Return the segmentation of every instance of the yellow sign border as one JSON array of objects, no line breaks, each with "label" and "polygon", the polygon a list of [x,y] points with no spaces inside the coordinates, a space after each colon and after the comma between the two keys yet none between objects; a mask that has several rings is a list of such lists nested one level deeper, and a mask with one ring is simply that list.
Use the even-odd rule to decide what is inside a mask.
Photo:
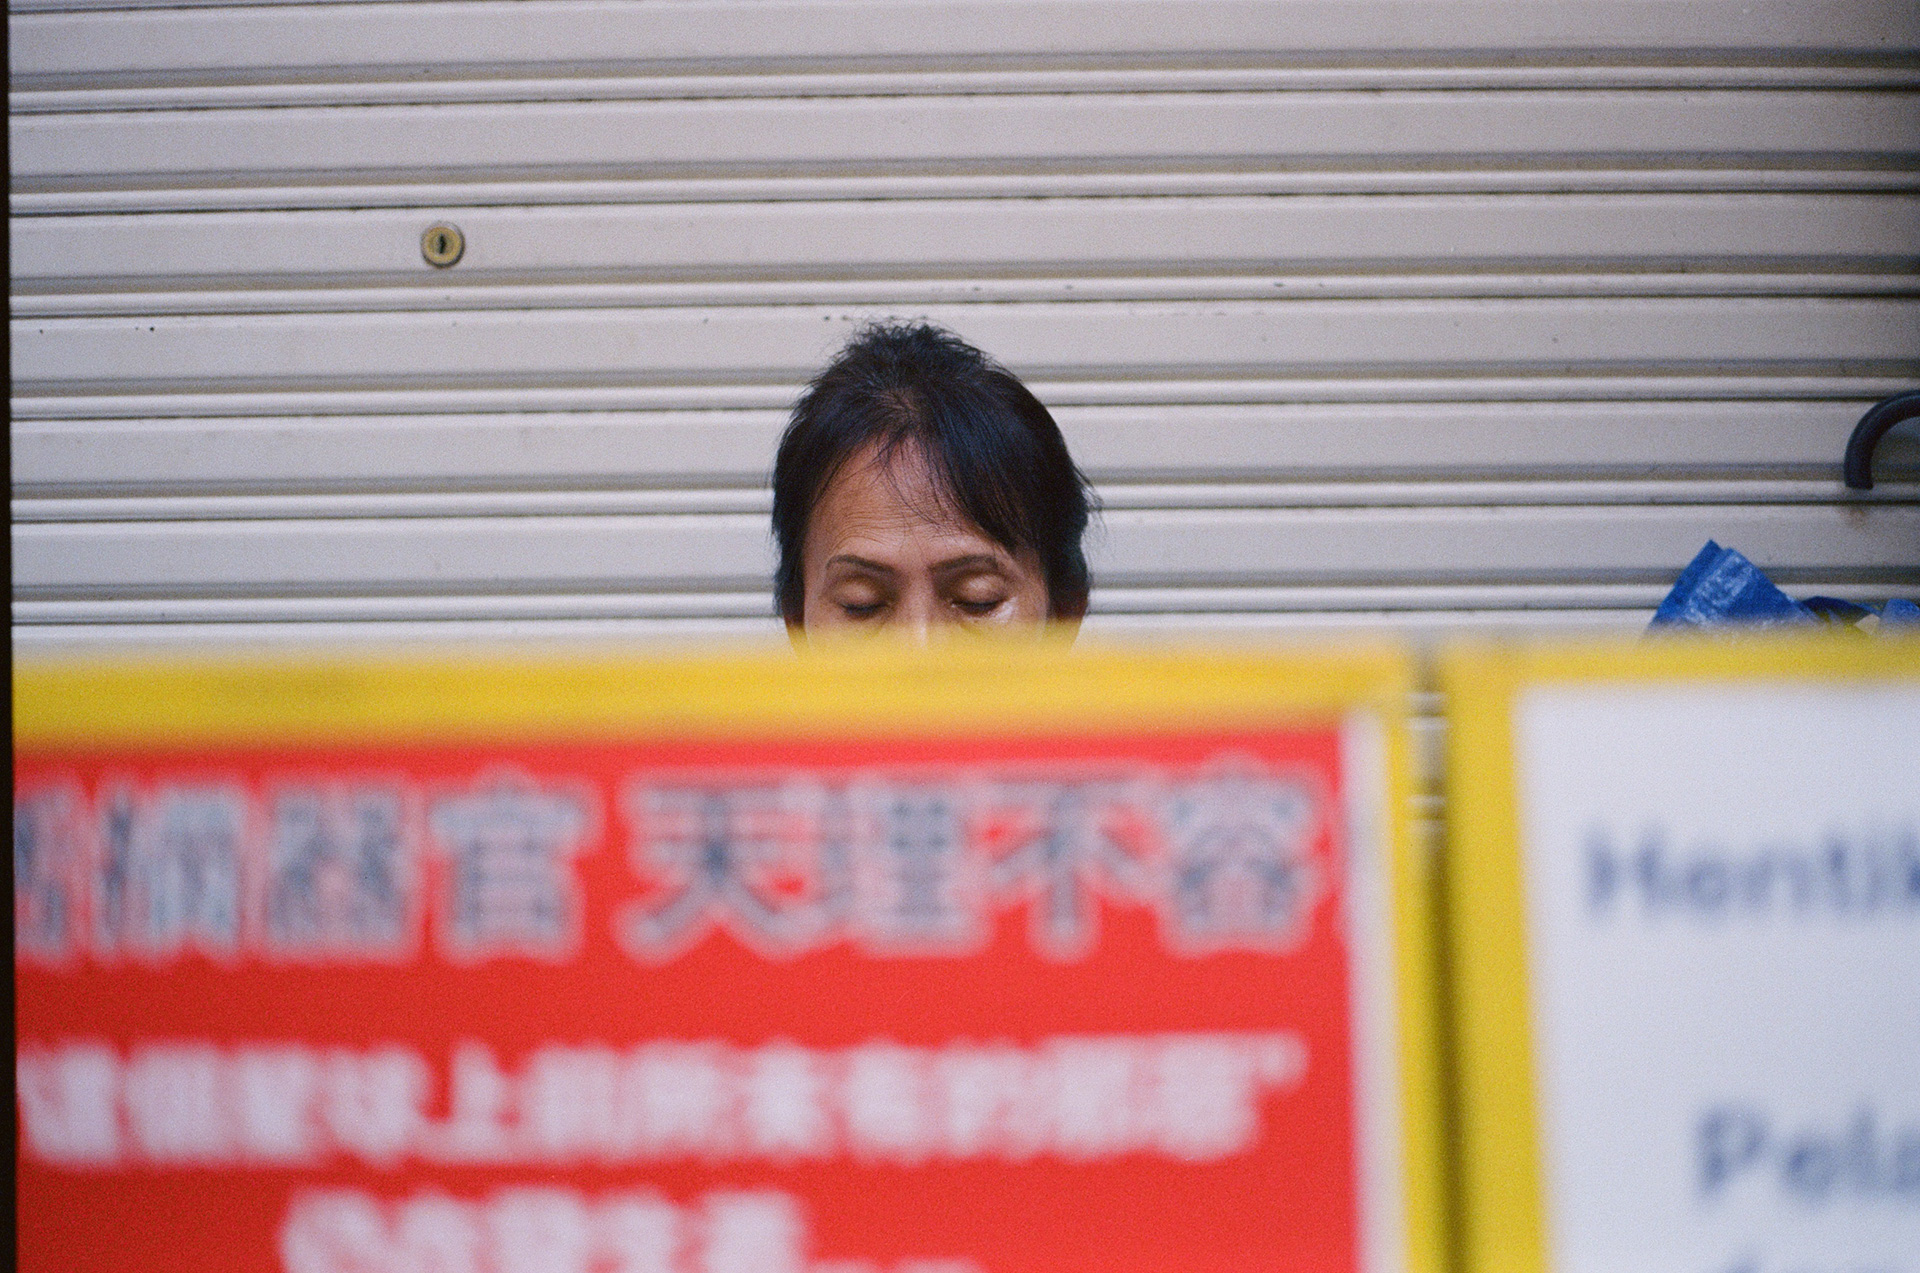
[{"label": "yellow sign border", "polygon": [[888,645],[829,648],[802,656],[764,647],[730,655],[670,655],[636,659],[631,652],[537,652],[426,656],[408,653],[17,661],[13,681],[15,744],[35,750],[85,744],[148,746],[302,744],[346,736],[362,743],[659,737],[804,737],[824,729],[862,737],[1057,727],[1069,730],[1168,726],[1195,717],[1228,725],[1270,718],[1276,712],[1332,718],[1354,703],[1379,704],[1382,686],[1405,679],[1402,653],[1386,643],[1328,651],[1065,651],[1054,645],[976,641],[931,653]]},{"label": "yellow sign border", "polygon": [[1432,870],[1410,813],[1415,790],[1408,724],[1414,670],[1404,648],[1386,642],[1257,650],[1063,650],[1059,644],[964,643],[931,654],[888,646],[817,651],[797,659],[790,651],[636,659],[631,652],[355,657],[325,655],[19,661],[13,675],[14,740],[21,755],[120,746],[134,749],[371,743],[599,740],[689,737],[927,736],[1014,730],[1053,733],[1254,726],[1275,721],[1336,723],[1350,711],[1367,710],[1378,720],[1385,747],[1385,842],[1389,871],[1405,1254],[1409,1273],[1442,1273],[1446,1250]]},{"label": "yellow sign border", "polygon": [[1541,684],[1608,683],[1903,680],[1920,678],[1920,637],[1862,637],[1845,632],[1807,635],[1665,636],[1644,640],[1539,644],[1464,642],[1443,652],[1438,675],[1448,715],[1445,773],[1447,820],[1444,878],[1445,949],[1451,999],[1457,1254],[1460,1266],[1478,1273],[1549,1273],[1551,1249],[1536,1091],[1513,711],[1521,691]]}]

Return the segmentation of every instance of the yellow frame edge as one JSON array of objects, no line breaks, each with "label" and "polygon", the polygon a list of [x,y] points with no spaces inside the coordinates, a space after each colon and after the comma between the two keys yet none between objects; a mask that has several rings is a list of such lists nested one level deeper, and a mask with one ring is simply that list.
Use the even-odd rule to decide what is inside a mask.
[{"label": "yellow frame edge", "polygon": [[1408,708],[1414,688],[1411,662],[1402,662],[1402,688],[1379,712],[1386,753],[1387,847],[1392,914],[1396,1040],[1398,1047],[1399,1094],[1405,1253],[1407,1273],[1444,1273],[1448,1265],[1450,1226],[1445,1125],[1439,933],[1434,853],[1412,813],[1419,782],[1414,761]]},{"label": "yellow frame edge", "polygon": [[1353,702],[1377,702],[1380,685],[1399,676],[1400,651],[1384,644],[1320,651],[1078,652],[1052,646],[980,642],[932,653],[889,646],[816,652],[801,658],[778,648],[715,656],[554,653],[346,656],[302,655],[17,662],[12,696],[16,744],[27,750],[104,744],[141,747],[402,742],[679,737],[807,737],[829,727],[836,735],[873,736],[1056,727],[1071,730],[1170,727],[1196,715],[1228,725],[1285,712],[1333,718]]},{"label": "yellow frame edge", "polygon": [[1644,640],[1539,644],[1463,642],[1443,652],[1438,673],[1449,724],[1446,752],[1445,933],[1453,1006],[1453,1052],[1457,1126],[1458,1255],[1463,1269],[1478,1273],[1547,1273],[1551,1262],[1535,1076],[1517,768],[1513,736],[1513,707],[1523,688],[1544,683],[1897,679],[1920,678],[1920,637],[1865,638],[1852,632],[1805,635],[1667,636]]}]

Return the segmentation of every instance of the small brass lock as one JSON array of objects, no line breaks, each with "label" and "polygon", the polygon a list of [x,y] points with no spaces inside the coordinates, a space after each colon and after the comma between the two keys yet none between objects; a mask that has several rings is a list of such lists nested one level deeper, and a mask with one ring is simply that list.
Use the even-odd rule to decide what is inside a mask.
[{"label": "small brass lock", "polygon": [[464,251],[464,236],[459,228],[449,223],[435,223],[427,228],[422,236],[421,245],[422,254],[427,263],[437,268],[451,267],[461,259]]}]

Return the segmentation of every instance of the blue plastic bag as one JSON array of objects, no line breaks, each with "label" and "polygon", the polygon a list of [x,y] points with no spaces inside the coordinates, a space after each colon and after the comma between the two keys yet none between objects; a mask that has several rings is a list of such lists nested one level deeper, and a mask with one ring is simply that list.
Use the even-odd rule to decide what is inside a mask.
[{"label": "blue plastic bag", "polygon": [[1652,627],[1681,626],[1703,627],[1727,624],[1774,626],[1817,623],[1815,613],[1780,590],[1745,555],[1709,540],[1683,572],[1652,618]]},{"label": "blue plastic bag", "polygon": [[1910,626],[1920,628],[1920,606],[1913,601],[1902,599],[1892,599],[1887,602],[1880,614],[1881,628]]},{"label": "blue plastic bag", "polygon": [[1812,597],[1803,602],[1789,597],[1743,554],[1709,540],[1683,572],[1654,615],[1650,628],[1739,626],[1772,627],[1820,624],[1890,628],[1920,627],[1920,607],[1909,601],[1895,598],[1879,609],[1836,598]]}]

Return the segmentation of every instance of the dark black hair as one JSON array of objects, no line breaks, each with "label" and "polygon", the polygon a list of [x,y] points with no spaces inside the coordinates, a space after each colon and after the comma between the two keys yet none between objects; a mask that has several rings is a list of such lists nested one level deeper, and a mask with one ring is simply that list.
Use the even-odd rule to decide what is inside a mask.
[{"label": "dark black hair", "polygon": [[776,602],[787,623],[798,626],[803,610],[802,552],[814,506],[836,474],[854,455],[875,444],[883,462],[904,444],[917,448],[953,505],[987,536],[1011,552],[1032,549],[1043,567],[1052,617],[1077,617],[1085,611],[1091,583],[1081,541],[1092,509],[1091,493],[1050,413],[1012,373],[950,332],[925,323],[878,323],[862,328],[798,399],[778,450],[774,471],[773,527],[780,551],[775,583]]}]

